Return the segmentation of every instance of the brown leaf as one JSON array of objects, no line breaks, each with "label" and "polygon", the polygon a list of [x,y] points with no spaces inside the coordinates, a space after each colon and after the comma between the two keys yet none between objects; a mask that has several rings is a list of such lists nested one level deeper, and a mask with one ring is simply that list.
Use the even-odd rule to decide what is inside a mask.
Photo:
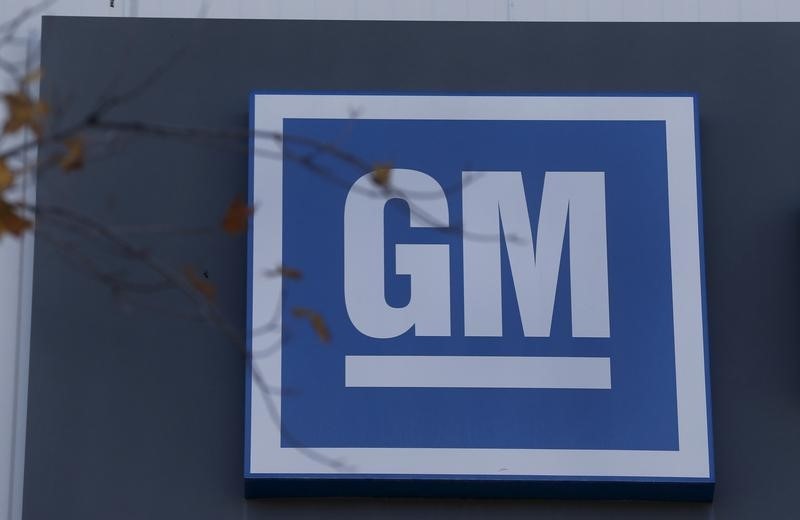
[{"label": "brown leaf", "polygon": [[84,139],[80,136],[76,135],[65,140],[63,144],[66,148],[66,153],[59,159],[59,166],[66,172],[74,171],[81,168],[84,163]]},{"label": "brown leaf", "polygon": [[241,197],[237,196],[231,203],[222,221],[222,227],[227,233],[236,234],[243,232],[247,229],[250,218],[254,212],[254,208],[250,207],[246,203]]},{"label": "brown leaf", "polygon": [[39,81],[43,75],[43,70],[40,68],[35,68],[24,75],[21,79],[21,84],[25,85]]},{"label": "brown leaf", "polygon": [[12,185],[14,180],[14,174],[10,168],[7,165],[3,159],[0,159],[0,192],[4,191]]},{"label": "brown leaf", "polygon": [[308,320],[312,328],[322,342],[326,343],[330,342],[332,336],[322,316],[317,312],[309,308],[297,307],[292,310],[292,314],[296,317]]},{"label": "brown leaf", "polygon": [[391,165],[377,165],[374,169],[372,173],[372,181],[379,186],[383,187],[387,187],[390,181],[391,171]]},{"label": "brown leaf", "polygon": [[302,279],[303,275],[302,271],[297,269],[286,266],[281,266],[273,270],[265,271],[265,275],[269,277],[280,276],[284,278],[296,280]]},{"label": "brown leaf", "polygon": [[27,230],[32,227],[32,222],[28,219],[20,215],[14,207],[4,200],[0,200],[0,236],[5,233],[9,233],[17,237]]},{"label": "brown leaf", "polygon": [[32,100],[28,95],[23,92],[8,93],[3,96],[7,106],[9,115],[3,129],[3,133],[11,133],[26,127],[30,127],[37,136],[41,136],[43,120],[48,111],[47,105],[44,102]]},{"label": "brown leaf", "polygon": [[208,300],[213,300],[216,296],[216,286],[212,283],[205,279],[200,277],[192,266],[186,266],[184,269],[184,274],[187,280],[192,286],[196,290],[204,297]]}]

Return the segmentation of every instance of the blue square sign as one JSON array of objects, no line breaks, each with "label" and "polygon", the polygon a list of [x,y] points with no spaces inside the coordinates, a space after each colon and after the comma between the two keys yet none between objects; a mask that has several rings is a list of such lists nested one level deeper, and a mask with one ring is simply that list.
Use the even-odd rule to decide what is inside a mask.
[{"label": "blue square sign", "polygon": [[695,98],[688,96],[530,96],[255,93],[251,105],[251,203],[257,208],[250,234],[249,339],[245,476],[249,495],[410,495],[710,498],[713,480]]}]

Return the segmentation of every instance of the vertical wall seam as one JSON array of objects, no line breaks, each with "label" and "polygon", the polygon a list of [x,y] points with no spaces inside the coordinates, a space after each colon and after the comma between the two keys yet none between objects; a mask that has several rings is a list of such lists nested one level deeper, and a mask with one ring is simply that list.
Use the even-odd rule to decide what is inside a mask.
[{"label": "vertical wall seam", "polygon": [[[30,325],[30,314],[32,310],[26,303],[30,303],[30,299],[25,296],[28,281],[26,266],[30,261],[30,269],[33,269],[32,246],[34,238],[32,233],[20,238],[19,260],[18,264],[16,329],[15,333],[14,380],[13,388],[11,446],[8,515],[9,520],[22,520],[22,503],[24,483],[25,436],[26,432],[27,402],[27,388],[23,389],[22,384],[27,385],[28,377],[22,374],[22,362],[24,350],[30,347],[29,336],[22,328]],[[25,70],[29,70],[33,67],[32,50],[37,47],[37,32],[33,30],[28,34],[25,51]],[[30,201],[32,194],[32,179],[23,176],[21,190],[23,200]],[[31,150],[23,154],[23,164],[26,172],[31,167]],[[23,141],[28,142],[33,138],[29,129],[24,129]],[[21,402],[24,389],[25,403]]]},{"label": "vertical wall seam", "polygon": [[[21,333],[23,305],[23,265],[25,258],[24,238],[20,238],[17,267],[17,296],[16,323],[14,340],[15,346],[13,361],[14,365],[12,404],[11,431],[9,451],[9,463],[8,519],[14,519],[13,513],[16,500],[16,489],[17,459],[19,455],[17,451],[17,446],[19,430],[18,418],[20,405],[19,400],[21,343],[22,337]],[[24,143],[29,139],[28,132],[25,129],[23,139]],[[25,154],[24,164],[27,171],[28,165],[27,154]],[[23,179],[22,190],[25,194],[26,186],[25,179]],[[28,68],[28,57],[26,48],[26,71]]]}]

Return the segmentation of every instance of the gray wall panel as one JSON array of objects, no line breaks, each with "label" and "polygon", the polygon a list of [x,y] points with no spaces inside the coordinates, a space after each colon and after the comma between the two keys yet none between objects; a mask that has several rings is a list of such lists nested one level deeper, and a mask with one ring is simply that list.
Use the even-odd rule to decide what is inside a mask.
[{"label": "gray wall panel", "polygon": [[[215,329],[152,312],[130,311],[114,303],[109,291],[67,265],[63,255],[39,239],[36,246],[24,518],[393,518],[408,517],[687,518],[794,518],[795,469],[800,461],[800,351],[798,347],[798,235],[800,190],[798,133],[800,64],[791,50],[800,47],[800,26],[789,24],[609,24],[197,21],[51,18],[44,24],[45,97],[70,100],[63,124],[85,111],[110,84],[123,90],[180,50],[169,71],[140,95],[114,112],[114,117],[197,127],[245,127],[248,91],[258,88],[485,91],[490,92],[695,92],[699,94],[713,406],[718,484],[714,505],[687,504],[523,501],[391,500],[293,500],[245,501],[242,497],[243,360]],[[69,176],[49,175],[39,183],[39,202],[66,204],[112,225],[213,223],[246,184],[246,156],[242,149],[146,137],[128,137],[116,153],[89,163],[85,171]],[[152,247],[177,264],[201,265],[221,288],[220,301],[232,318],[244,323],[244,240],[222,236],[150,239]]]}]

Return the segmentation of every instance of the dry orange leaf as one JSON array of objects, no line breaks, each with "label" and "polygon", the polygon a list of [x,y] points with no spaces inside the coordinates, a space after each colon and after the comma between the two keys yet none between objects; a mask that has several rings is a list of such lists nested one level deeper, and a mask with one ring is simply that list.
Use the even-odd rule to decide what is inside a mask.
[{"label": "dry orange leaf", "polygon": [[4,160],[0,159],[0,192],[4,191],[12,185],[14,180],[14,174],[10,168],[7,165]]},{"label": "dry orange leaf", "polygon": [[302,279],[303,275],[302,271],[291,267],[285,266],[281,266],[273,270],[265,271],[265,275],[270,277],[275,276],[280,276],[284,278],[296,280]]},{"label": "dry orange leaf", "polygon": [[15,236],[19,236],[33,226],[32,222],[28,219],[19,215],[13,206],[2,200],[0,200],[0,236],[5,233],[9,233]]},{"label": "dry orange leaf", "polygon": [[281,266],[279,269],[280,274],[285,278],[297,280],[302,279],[303,276],[301,271],[297,269],[286,266]]},{"label": "dry orange leaf", "polygon": [[34,101],[28,95],[23,92],[8,93],[3,96],[7,106],[9,115],[3,129],[3,133],[11,133],[29,126],[38,137],[42,132],[42,122],[44,117],[48,111],[47,105],[41,101]]},{"label": "dry orange leaf", "polygon": [[184,274],[187,280],[192,286],[197,291],[208,300],[213,300],[216,296],[216,288],[214,284],[207,280],[199,276],[192,266],[186,266],[184,269]]},{"label": "dry orange leaf", "polygon": [[309,308],[297,307],[292,310],[292,314],[296,317],[308,320],[312,328],[322,342],[326,343],[330,342],[332,336],[322,316],[317,312]]},{"label": "dry orange leaf", "polygon": [[249,220],[254,212],[254,208],[250,207],[246,203],[241,197],[237,196],[230,205],[222,221],[222,227],[227,233],[236,234],[243,232],[247,229]]},{"label": "dry orange leaf", "polygon": [[84,139],[80,136],[76,135],[65,140],[63,144],[66,148],[65,154],[60,158],[59,163],[60,167],[66,172],[73,171],[81,168],[84,163]]},{"label": "dry orange leaf", "polygon": [[28,84],[39,81],[43,75],[43,70],[40,68],[35,68],[24,75],[21,79],[21,84]]},{"label": "dry orange leaf", "polygon": [[372,181],[376,184],[382,187],[387,187],[390,181],[391,169],[392,169],[390,165],[377,165],[373,171],[372,176]]}]

